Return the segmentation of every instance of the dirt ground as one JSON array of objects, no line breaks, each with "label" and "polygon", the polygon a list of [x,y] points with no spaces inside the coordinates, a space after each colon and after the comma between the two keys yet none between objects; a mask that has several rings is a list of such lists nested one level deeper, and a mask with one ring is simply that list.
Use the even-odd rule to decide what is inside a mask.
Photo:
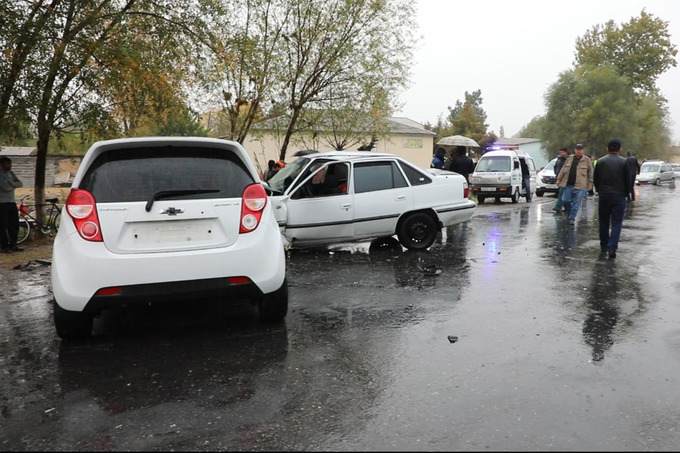
[{"label": "dirt ground", "polygon": [[[0,272],[5,269],[20,268],[28,265],[32,262],[51,260],[53,237],[40,237],[30,238],[21,244],[20,247],[24,248],[24,252],[0,253]],[[58,198],[58,205],[62,206],[66,199],[70,189],[67,187],[50,187],[45,189],[45,198]],[[15,189],[15,195],[17,202],[25,195],[29,195],[28,204],[34,203],[33,194],[33,188],[24,188]]]}]

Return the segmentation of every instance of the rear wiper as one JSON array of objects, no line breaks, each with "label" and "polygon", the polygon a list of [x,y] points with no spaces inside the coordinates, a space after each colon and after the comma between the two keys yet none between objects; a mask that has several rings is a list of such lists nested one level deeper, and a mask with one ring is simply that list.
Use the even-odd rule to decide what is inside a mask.
[{"label": "rear wiper", "polygon": [[198,194],[209,193],[216,193],[221,191],[218,189],[190,189],[186,190],[165,190],[156,192],[148,201],[145,207],[145,209],[148,213],[151,209],[154,201],[166,198],[169,198],[177,196],[181,196]]}]

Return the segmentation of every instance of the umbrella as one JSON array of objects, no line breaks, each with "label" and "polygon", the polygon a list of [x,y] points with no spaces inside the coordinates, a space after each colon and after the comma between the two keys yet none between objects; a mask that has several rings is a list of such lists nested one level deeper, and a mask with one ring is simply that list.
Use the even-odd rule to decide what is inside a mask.
[{"label": "umbrella", "polygon": [[474,140],[470,138],[460,135],[455,135],[453,136],[448,136],[441,139],[437,142],[437,145],[442,146],[454,146],[477,147],[481,146]]}]

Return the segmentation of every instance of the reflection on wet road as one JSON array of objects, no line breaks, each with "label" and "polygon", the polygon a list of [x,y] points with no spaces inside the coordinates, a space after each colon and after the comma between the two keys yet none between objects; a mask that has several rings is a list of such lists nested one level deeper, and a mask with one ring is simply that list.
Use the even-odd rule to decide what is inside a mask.
[{"label": "reflection on wet road", "polygon": [[628,206],[617,260],[601,257],[597,235],[597,197],[586,199],[574,227],[552,212],[553,197],[535,198],[533,203],[483,204],[469,223],[447,228],[427,252],[404,251],[395,241],[340,245],[329,250],[305,250],[289,252],[290,312],[284,324],[258,324],[255,309],[247,304],[195,304],[108,313],[95,323],[95,337],[84,343],[62,343],[51,330],[47,270],[15,271],[1,277],[7,290],[0,305],[0,366],[0,445],[6,450],[409,450],[675,450],[680,443],[678,381],[680,374],[680,307],[677,303],[680,235],[676,234],[680,201],[673,185],[636,187],[638,201]]}]

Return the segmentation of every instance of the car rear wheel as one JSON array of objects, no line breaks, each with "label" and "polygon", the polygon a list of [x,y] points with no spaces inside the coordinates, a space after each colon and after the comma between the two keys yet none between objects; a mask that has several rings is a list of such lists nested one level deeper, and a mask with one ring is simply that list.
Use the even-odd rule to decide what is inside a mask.
[{"label": "car rear wheel", "polygon": [[478,204],[484,204],[485,200],[485,197],[481,196],[478,196],[477,198]]},{"label": "car rear wheel", "polygon": [[402,245],[408,249],[415,250],[421,250],[430,247],[435,241],[437,232],[436,221],[429,215],[421,212],[408,215],[398,227],[397,236]]},{"label": "car rear wheel", "polygon": [[284,319],[288,310],[288,289],[287,280],[285,279],[279,289],[271,293],[263,295],[258,301],[259,317],[261,321],[268,322],[276,322]]},{"label": "car rear wheel", "polygon": [[516,188],[512,196],[511,200],[513,204],[515,204],[519,202],[520,196],[519,188]]},{"label": "car rear wheel", "polygon": [[536,189],[536,196],[541,197],[544,195],[544,190],[540,189]]},{"label": "car rear wheel", "polygon": [[657,178],[654,183],[654,185],[660,185],[660,180],[661,179]]},{"label": "car rear wheel", "polygon": [[82,312],[69,311],[61,308],[55,300],[53,303],[53,314],[55,327],[58,335],[61,339],[74,338],[82,338],[90,336],[93,326],[93,316]]}]

